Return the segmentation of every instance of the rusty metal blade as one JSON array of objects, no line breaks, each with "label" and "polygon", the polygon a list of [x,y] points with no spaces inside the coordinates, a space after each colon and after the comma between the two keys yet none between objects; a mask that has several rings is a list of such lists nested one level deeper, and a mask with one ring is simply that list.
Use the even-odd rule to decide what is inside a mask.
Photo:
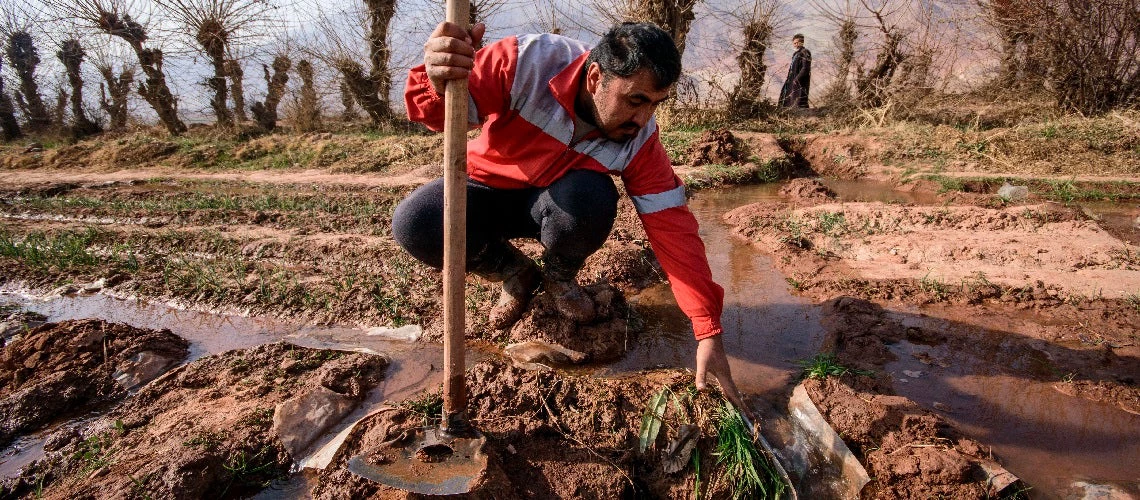
[{"label": "rusty metal blade", "polygon": [[[460,437],[445,434],[436,428],[417,429],[414,435],[398,444],[376,449],[353,457],[348,462],[347,467],[349,471],[361,477],[406,491],[427,495],[449,495],[467,493],[476,487],[487,465],[487,457],[483,450],[485,438],[473,430],[471,435]],[[436,452],[447,448],[451,453]]]}]

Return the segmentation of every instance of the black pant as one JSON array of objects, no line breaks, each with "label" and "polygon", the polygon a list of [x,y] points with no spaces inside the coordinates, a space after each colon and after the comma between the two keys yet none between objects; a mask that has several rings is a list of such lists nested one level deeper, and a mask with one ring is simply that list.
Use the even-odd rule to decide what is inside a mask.
[{"label": "black pant", "polygon": [[[517,253],[507,240],[526,237],[538,239],[546,249],[544,256],[548,276],[555,279],[572,279],[588,257],[601,247],[613,226],[618,196],[614,183],[609,175],[592,171],[572,170],[547,188],[497,189],[470,180],[467,185],[467,270],[485,276],[493,276],[504,271]],[[443,261],[443,179],[437,179],[418,188],[399,204],[394,212],[392,229],[395,240],[416,259],[440,269]]]}]

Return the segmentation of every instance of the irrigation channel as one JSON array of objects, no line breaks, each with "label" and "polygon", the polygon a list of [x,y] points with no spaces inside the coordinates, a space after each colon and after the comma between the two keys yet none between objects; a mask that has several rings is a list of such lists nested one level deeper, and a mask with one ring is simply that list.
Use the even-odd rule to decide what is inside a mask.
[{"label": "irrigation channel", "polygon": [[[992,448],[1005,467],[1032,486],[1033,498],[1064,498],[1061,493],[1084,481],[1137,485],[1140,454],[1140,417],[1103,405],[1062,395],[1043,382],[993,371],[998,364],[1032,366],[1032,362],[1001,357],[999,334],[958,320],[952,306],[888,311],[898,321],[931,329],[966,329],[983,340],[974,351],[938,352],[942,348],[903,341],[890,347],[899,358],[885,367],[900,394],[928,408],[954,407],[945,417],[970,437]],[[725,288],[725,342],[737,382],[755,404],[754,411],[763,416],[764,431],[796,479],[802,498],[844,497],[855,479],[839,457],[812,444],[811,436],[831,429],[806,429],[789,417],[788,401],[800,370],[796,362],[816,355],[824,338],[820,306],[796,294],[768,257],[734,234],[721,218],[726,211],[750,203],[779,200],[779,184],[701,191],[689,204],[699,220],[714,276]],[[46,316],[49,322],[92,317],[142,328],[167,329],[191,341],[191,358],[283,340],[309,347],[334,348],[384,353],[392,361],[385,379],[360,408],[313,446],[314,452],[380,402],[404,398],[441,382],[441,346],[392,338],[392,331],[298,325],[271,319],[220,315],[100,295],[40,298],[18,290],[0,290],[0,303],[12,303]],[[685,317],[677,310],[667,286],[657,286],[630,299],[648,323],[635,348],[623,359],[610,365],[588,369],[593,376],[619,375],[653,367],[692,367],[695,348]],[[844,201],[873,201],[934,204],[934,195],[917,195],[866,182],[825,181]],[[19,468],[40,456],[47,431],[21,439],[0,454],[0,478],[15,475]],[[261,494],[259,498],[304,498],[306,474],[296,474],[293,479]],[[1125,225],[1136,215],[1118,206],[1100,205],[1087,208]],[[932,354],[951,361],[945,367],[920,364],[913,353]],[[468,362],[498,354],[480,349]]]}]

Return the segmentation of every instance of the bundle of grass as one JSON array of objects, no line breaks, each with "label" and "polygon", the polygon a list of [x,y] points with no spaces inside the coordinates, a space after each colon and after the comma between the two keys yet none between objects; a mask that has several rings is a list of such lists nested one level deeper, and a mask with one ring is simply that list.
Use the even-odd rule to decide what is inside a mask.
[{"label": "bundle of grass", "polygon": [[[676,474],[691,464],[694,476],[694,494],[697,498],[730,496],[734,499],[771,499],[794,498],[789,482],[776,460],[746,417],[720,395],[698,393],[694,386],[690,385],[677,393],[667,386],[649,399],[643,413],[639,432],[638,452],[652,462],[659,457],[663,473]],[[715,469],[707,476],[712,479],[704,485],[702,470],[714,462],[702,462],[702,457],[715,457]],[[666,446],[659,446],[658,437],[667,433],[671,435]],[[715,441],[701,436],[711,436],[716,433]]]},{"label": "bundle of grass", "polygon": [[726,401],[718,410],[717,439],[716,449],[717,463],[722,469],[720,479],[729,482],[733,499],[752,498],[775,499],[783,498],[788,485],[783,479],[775,463],[775,457],[758,447],[756,433],[746,423],[739,411]]}]

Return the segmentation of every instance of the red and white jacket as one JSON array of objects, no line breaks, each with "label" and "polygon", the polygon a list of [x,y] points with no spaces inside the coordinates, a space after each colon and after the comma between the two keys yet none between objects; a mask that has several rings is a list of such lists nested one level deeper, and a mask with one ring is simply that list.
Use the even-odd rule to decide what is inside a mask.
[{"label": "red and white jacket", "polygon": [[[660,139],[656,123],[652,118],[636,137],[626,142],[609,141],[595,131],[574,142],[574,103],[589,48],[580,42],[555,34],[511,36],[478,50],[469,82],[469,122],[482,126],[482,133],[468,144],[468,175],[474,180],[495,188],[512,189],[548,186],[572,169],[582,169],[619,175],[638,212],[655,253],[669,279],[678,304],[691,321],[698,340],[722,333],[723,289],[713,281],[696,220],[686,205],[685,187],[674,172]],[[409,118],[434,130],[442,130],[445,115],[443,101],[431,84],[423,64],[410,71],[404,95]]]}]

